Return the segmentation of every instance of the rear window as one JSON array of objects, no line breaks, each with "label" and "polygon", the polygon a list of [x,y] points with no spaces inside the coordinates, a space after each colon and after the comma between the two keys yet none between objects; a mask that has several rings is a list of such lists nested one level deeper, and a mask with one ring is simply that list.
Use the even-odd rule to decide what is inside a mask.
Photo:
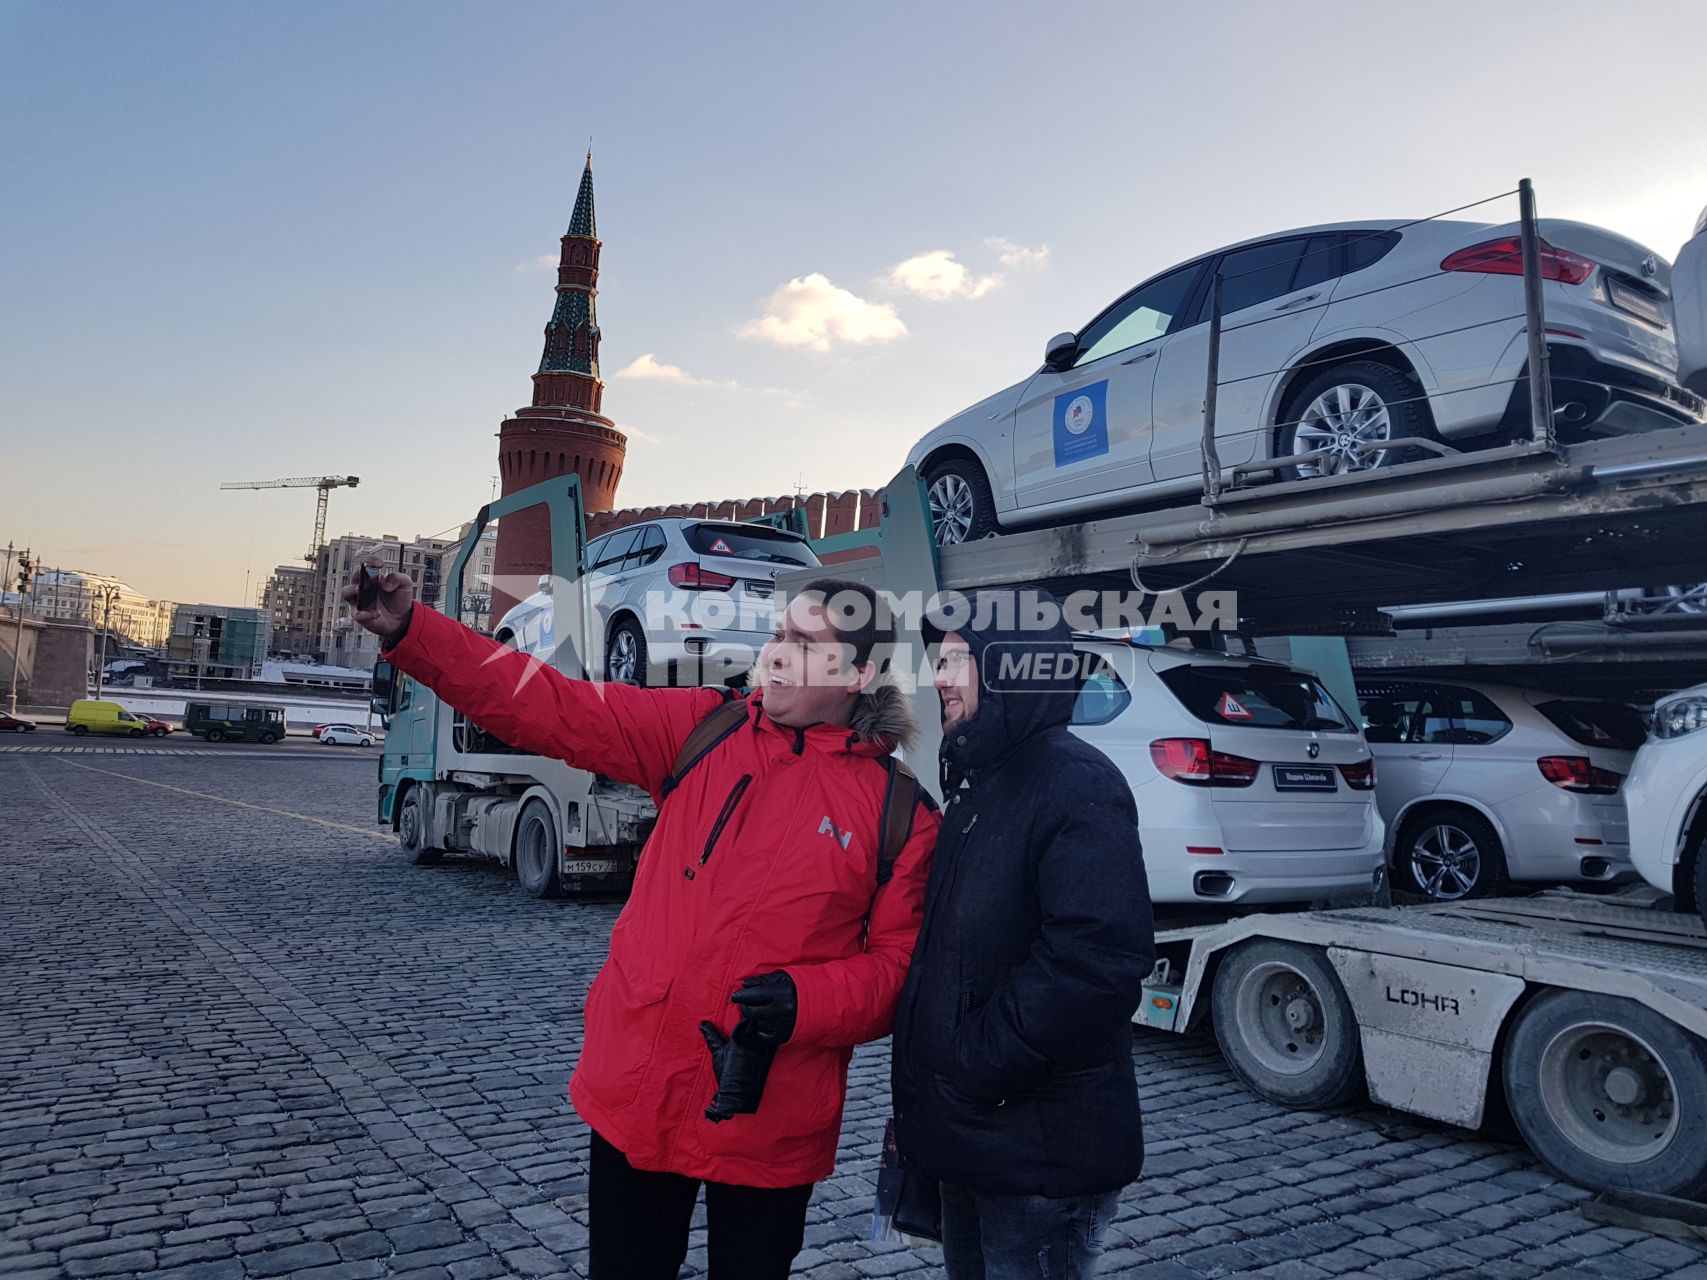
[{"label": "rear window", "polygon": [[762,526],[740,526],[696,524],[683,527],[683,534],[689,546],[698,554],[712,556],[726,556],[736,559],[813,566],[819,564],[817,557],[806,544],[794,535]]},{"label": "rear window", "polygon": [[1568,700],[1562,699],[1539,704],[1537,710],[1574,741],[1586,746],[1634,752],[1644,744],[1646,733],[1642,719],[1634,709],[1624,704],[1606,701]]},{"label": "rear window", "polygon": [[1192,716],[1212,725],[1351,733],[1356,729],[1320,682],[1308,674],[1281,668],[1206,665],[1179,666],[1160,672],[1160,680]]},{"label": "rear window", "polygon": [[1348,232],[1345,248],[1347,274],[1361,270],[1373,265],[1386,255],[1400,241],[1400,234],[1390,231],[1364,232]]}]

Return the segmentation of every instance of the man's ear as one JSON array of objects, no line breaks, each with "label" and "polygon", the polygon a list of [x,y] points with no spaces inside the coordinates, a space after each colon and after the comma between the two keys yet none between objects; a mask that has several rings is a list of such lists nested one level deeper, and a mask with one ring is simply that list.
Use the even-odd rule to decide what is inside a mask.
[{"label": "man's ear", "polygon": [[858,694],[862,694],[868,691],[877,679],[879,674],[879,664],[874,660],[868,660],[863,663],[857,664],[854,669],[856,680],[854,691]]}]

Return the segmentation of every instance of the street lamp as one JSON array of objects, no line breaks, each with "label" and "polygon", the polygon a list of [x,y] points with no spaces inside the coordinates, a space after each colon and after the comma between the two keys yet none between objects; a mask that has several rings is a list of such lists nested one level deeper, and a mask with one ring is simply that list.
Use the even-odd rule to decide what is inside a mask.
[{"label": "street lamp", "polygon": [[113,602],[121,594],[121,590],[116,584],[102,583],[97,586],[97,591],[104,603],[100,653],[97,671],[95,698],[99,700],[103,691],[105,670],[105,657],[110,629],[110,619]]}]

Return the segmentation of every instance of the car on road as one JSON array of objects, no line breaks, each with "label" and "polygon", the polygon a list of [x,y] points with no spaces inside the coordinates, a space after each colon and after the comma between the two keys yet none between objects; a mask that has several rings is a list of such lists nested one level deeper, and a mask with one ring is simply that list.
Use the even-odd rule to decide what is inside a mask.
[{"label": "car on road", "polygon": [[1440,902],[1495,894],[1512,882],[1611,882],[1634,877],[1624,783],[1646,731],[1639,714],[1627,704],[1493,684],[1381,678],[1365,674],[1357,683],[1365,735],[1378,765],[1377,798],[1393,838],[1390,858],[1396,887]]},{"label": "car on road", "polygon": [[1692,237],[1680,250],[1672,271],[1674,318],[1679,357],[1679,381],[1691,391],[1707,397],[1707,209],[1703,209],[1694,226]]},{"label": "car on road", "polygon": [[6,731],[23,733],[32,732],[38,727],[32,722],[6,713],[0,713],[0,731]]},{"label": "car on road", "polygon": [[1382,862],[1385,830],[1374,798],[1375,765],[1356,722],[1312,674],[1262,659],[1081,635],[1075,643],[1085,669],[1071,724],[1072,731],[1105,752],[1122,772],[1134,792],[1152,899],[1158,903],[1237,904],[1368,900]]},{"label": "car on road", "polygon": [[145,716],[139,716],[145,726],[146,731],[149,736],[164,737],[173,732],[174,728],[171,724],[161,719]]},{"label": "car on road", "polygon": [[66,730],[80,737],[90,733],[142,737],[148,733],[148,721],[126,710],[115,701],[82,699],[73,702],[69,708],[65,724]]},{"label": "car on road", "polygon": [[[755,522],[663,518],[625,526],[593,541],[586,550],[585,569],[594,632],[588,666],[608,680],[650,685],[722,684],[746,672],[772,631],[774,580],[780,571],[818,565],[817,556],[800,535]],[[543,590],[508,611],[494,631],[497,640],[547,657],[558,642],[549,590]]]},{"label": "car on road", "polygon": [[375,740],[372,732],[347,724],[327,724],[316,729],[315,737],[324,745],[354,745],[362,747],[371,747]]},{"label": "car on road", "polygon": [[1624,789],[1629,810],[1632,859],[1636,868],[1646,882],[1674,896],[1677,910],[1702,912],[1707,917],[1707,733],[1707,685],[1696,685],[1660,699],[1655,705],[1649,736],[1638,751]]},{"label": "car on road", "polygon": [[[1084,326],[1050,339],[1038,371],[952,417],[923,437],[906,457],[925,480],[938,542],[945,546],[1017,527],[1199,492],[1212,285],[1223,282],[1215,441],[1222,466],[1298,458],[1281,476],[1303,478],[1376,468],[1425,455],[1413,438],[1462,448],[1503,441],[1527,429],[1526,344],[1518,226],[1429,219],[1421,222],[1370,221],[1310,227],[1238,243],[1168,269],[1122,295]],[[1700,421],[1703,403],[1677,386],[1669,266],[1641,244],[1592,225],[1545,219],[1539,224],[1545,311],[1556,414],[1576,431]]]}]

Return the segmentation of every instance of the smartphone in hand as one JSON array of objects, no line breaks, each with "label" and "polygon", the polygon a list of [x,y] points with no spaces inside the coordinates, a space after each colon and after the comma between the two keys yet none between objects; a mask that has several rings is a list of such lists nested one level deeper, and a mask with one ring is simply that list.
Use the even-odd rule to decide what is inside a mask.
[{"label": "smartphone in hand", "polygon": [[361,568],[356,605],[357,612],[365,612],[374,609],[378,602],[382,570],[378,566],[363,564]]}]

